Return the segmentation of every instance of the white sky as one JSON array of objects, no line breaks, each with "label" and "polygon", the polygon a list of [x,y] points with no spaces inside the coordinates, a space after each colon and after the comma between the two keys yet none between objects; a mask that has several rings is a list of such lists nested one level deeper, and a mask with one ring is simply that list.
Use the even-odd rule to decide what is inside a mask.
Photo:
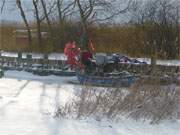
[{"label": "white sky", "polygon": [[[22,17],[21,17],[18,9],[16,5],[16,0],[6,0],[6,4],[5,6],[2,15],[0,12],[0,24],[2,20],[5,20],[19,22],[23,22]],[[32,4],[32,0],[21,0],[23,5],[24,10],[26,10],[26,15],[28,20],[32,20],[34,19],[34,15],[32,11],[31,10],[33,6]],[[120,15],[122,16],[118,17],[118,21],[122,22],[126,22],[128,20],[128,16],[126,15]],[[0,7],[2,4],[2,0],[0,0]],[[48,0],[46,1],[51,1],[51,2],[54,0]]]},{"label": "white sky", "polygon": [[[2,14],[0,14],[0,19],[3,20],[18,21],[18,22],[20,21],[21,23],[22,19],[19,13],[19,9],[18,11],[15,1],[16,0],[7,0]],[[32,4],[31,0],[22,0],[22,3],[26,11],[27,9],[28,13],[27,11],[27,15],[28,17],[27,18],[32,20],[33,18],[33,16],[32,12],[28,11],[30,10],[32,6]],[[2,0],[0,0],[0,5],[2,5]]]}]

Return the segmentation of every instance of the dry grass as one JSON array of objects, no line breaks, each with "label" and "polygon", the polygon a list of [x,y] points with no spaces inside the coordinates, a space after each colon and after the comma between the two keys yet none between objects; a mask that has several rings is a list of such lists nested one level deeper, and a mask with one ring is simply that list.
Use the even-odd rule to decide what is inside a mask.
[{"label": "dry grass", "polygon": [[78,96],[70,102],[69,102],[64,106],[58,107],[56,112],[55,117],[63,117],[70,118],[68,117],[79,118],[85,118],[92,117],[97,120],[108,119],[114,120],[115,119],[117,120],[120,116],[124,115],[137,120],[141,119],[148,120],[152,123],[158,123],[162,120],[175,119],[180,119],[180,96],[179,94],[180,90],[174,85],[167,85],[161,86],[158,81],[153,81],[149,84],[143,84],[143,81],[139,81],[132,87],[129,90],[120,88],[110,88],[98,89],[90,87],[83,87]]},{"label": "dry grass", "polygon": [[156,79],[149,78],[148,80],[147,78],[144,80],[139,80],[131,89],[131,97],[129,98],[129,102],[132,111],[128,114],[132,117],[136,119],[144,118],[145,119],[150,119],[152,124],[153,123],[157,123],[162,120],[167,119],[179,119],[180,117],[180,94],[179,96],[180,89],[172,82],[175,82],[171,79],[164,78],[164,79],[156,77]]}]

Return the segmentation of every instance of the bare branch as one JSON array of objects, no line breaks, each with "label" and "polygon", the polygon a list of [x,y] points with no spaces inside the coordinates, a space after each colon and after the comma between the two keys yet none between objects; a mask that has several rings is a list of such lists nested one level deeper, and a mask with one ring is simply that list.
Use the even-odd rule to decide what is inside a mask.
[{"label": "bare branch", "polygon": [[2,14],[5,4],[6,0],[3,0],[1,8],[1,12]]}]

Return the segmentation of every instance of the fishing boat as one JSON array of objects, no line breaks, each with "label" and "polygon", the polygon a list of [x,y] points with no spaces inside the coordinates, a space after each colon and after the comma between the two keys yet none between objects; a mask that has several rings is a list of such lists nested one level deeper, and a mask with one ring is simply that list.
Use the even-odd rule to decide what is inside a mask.
[{"label": "fishing boat", "polygon": [[[80,84],[90,85],[101,86],[108,87],[106,86],[113,87],[118,86],[123,87],[127,87],[134,83],[137,79],[137,76],[135,76],[127,72],[120,72],[112,73],[111,71],[107,71],[105,70],[105,66],[108,62],[108,58],[102,54],[99,54],[95,56],[95,61],[93,61],[92,54],[91,52],[85,49],[81,54],[81,60],[80,62],[77,58],[79,54],[80,56],[80,49],[73,43],[69,43],[65,45],[64,54],[68,57],[67,63],[71,66],[72,70],[73,68],[78,72],[76,73],[79,83],[80,81]],[[91,50],[90,47],[89,50]]]}]

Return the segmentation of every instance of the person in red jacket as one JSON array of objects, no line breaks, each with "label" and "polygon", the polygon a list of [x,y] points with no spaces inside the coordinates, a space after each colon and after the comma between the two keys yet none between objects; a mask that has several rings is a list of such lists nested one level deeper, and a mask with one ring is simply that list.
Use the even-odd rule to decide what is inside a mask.
[{"label": "person in red jacket", "polygon": [[70,65],[71,69],[75,69],[77,66],[81,67],[81,64],[78,62],[77,57],[80,53],[80,48],[77,47],[75,43],[76,42],[70,42],[66,44],[64,51],[64,53],[67,57],[67,64]]}]

